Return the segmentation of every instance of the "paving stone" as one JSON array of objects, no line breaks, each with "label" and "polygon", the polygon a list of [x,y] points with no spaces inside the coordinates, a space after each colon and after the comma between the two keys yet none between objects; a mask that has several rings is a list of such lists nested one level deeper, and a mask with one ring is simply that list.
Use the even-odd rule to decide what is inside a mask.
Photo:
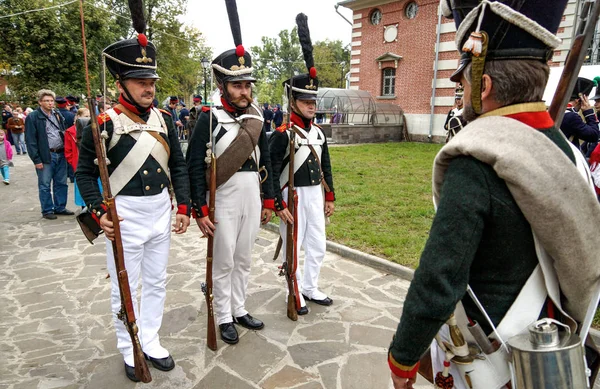
[{"label": "paving stone", "polygon": [[288,388],[317,379],[316,375],[307,373],[304,371],[288,365],[286,365],[280,370],[266,379],[261,385],[261,388],[266,389],[271,389]]},{"label": "paving stone", "polygon": [[340,368],[339,364],[335,363],[329,363],[318,366],[318,370],[322,381],[326,389],[337,389],[338,375]]},{"label": "paving stone", "polygon": [[272,367],[285,357],[286,353],[273,344],[268,342],[265,338],[253,331],[249,331],[244,335],[240,336],[240,342],[236,345],[229,347],[223,351],[220,359],[226,365],[243,377],[255,382],[259,382]]},{"label": "paving stone", "polygon": [[389,347],[391,341],[395,331],[391,330],[368,326],[360,325],[350,325],[350,344],[357,344],[378,347],[385,348]]},{"label": "paving stone", "polygon": [[393,320],[387,317],[381,317],[371,322],[374,325],[386,327],[395,331],[397,328],[399,319],[397,320]]},{"label": "paving stone", "polygon": [[342,320],[348,322],[363,322],[368,320],[374,317],[379,316],[379,310],[370,306],[361,303],[353,302],[351,305],[343,309],[340,313]]},{"label": "paving stone", "polygon": [[276,295],[281,291],[277,288],[273,288],[271,287],[267,289],[265,288],[252,289],[248,290],[248,295],[245,306],[248,311],[252,314],[268,302]]},{"label": "paving stone", "polygon": [[348,361],[341,371],[341,387],[345,389],[383,388],[381,389],[389,388],[391,381],[389,368],[386,361],[386,352],[380,353],[358,354],[348,356]]},{"label": "paving stone", "polygon": [[316,324],[310,325],[302,328],[297,331],[300,335],[304,336],[308,341],[312,341],[325,339],[333,341],[344,341],[346,337],[346,331],[342,323],[330,322],[317,322]]},{"label": "paving stone", "polygon": [[198,310],[191,305],[186,305],[186,306],[165,311],[161,328],[160,333],[165,335],[169,334],[178,333],[192,323],[198,318]]},{"label": "paving stone", "polygon": [[252,389],[256,386],[251,385],[243,380],[227,372],[223,369],[219,367],[214,367],[195,387],[194,385],[193,389],[213,389],[217,388],[240,389]]},{"label": "paving stone", "polygon": [[324,341],[324,342],[303,343],[294,345],[288,347],[288,351],[294,362],[302,368],[306,368],[317,365],[323,362],[330,360],[347,353],[354,349],[345,343]]}]

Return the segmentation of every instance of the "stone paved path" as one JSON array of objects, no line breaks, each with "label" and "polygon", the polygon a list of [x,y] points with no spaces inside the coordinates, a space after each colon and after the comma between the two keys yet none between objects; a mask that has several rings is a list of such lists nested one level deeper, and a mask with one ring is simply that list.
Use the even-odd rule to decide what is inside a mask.
[{"label": "stone paved path", "polygon": [[[172,372],[164,373],[152,368],[153,382],[139,388],[202,388],[229,389],[264,388],[341,389],[390,388],[389,370],[386,363],[386,350],[399,318],[409,282],[347,260],[333,254],[327,254],[321,277],[322,289],[336,301],[332,307],[309,306],[310,314],[293,323],[285,315],[284,280],[277,276],[276,266],[271,259],[275,248],[276,235],[262,230],[256,243],[247,307],[251,313],[264,320],[266,329],[258,332],[240,330],[240,344],[231,347],[219,341],[217,353],[208,350],[205,344],[206,314],[200,284],[204,277],[205,242],[194,227],[191,233],[174,237],[168,270],[168,290],[163,325],[160,332],[162,343],[173,355],[178,365]],[[0,354],[3,358],[0,368],[0,389],[27,389],[74,388],[112,389],[137,387],[124,376],[122,359],[116,348],[116,341],[109,312],[109,283],[107,279],[103,240],[92,246],[86,241],[72,217],[61,217],[54,221],[41,219],[34,168],[28,156],[16,156],[10,186],[1,186],[0,244]],[[68,208],[74,209],[71,183]],[[420,384],[421,389],[431,386]]]}]

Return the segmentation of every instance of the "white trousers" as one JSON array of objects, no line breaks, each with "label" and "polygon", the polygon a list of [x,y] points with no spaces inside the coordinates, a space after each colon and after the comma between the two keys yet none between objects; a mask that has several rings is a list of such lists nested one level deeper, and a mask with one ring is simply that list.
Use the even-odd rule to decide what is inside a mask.
[{"label": "white trousers", "polygon": [[[304,278],[298,265],[296,273],[298,288],[301,293],[300,298],[302,306],[305,306],[305,301],[302,295],[303,294],[312,299],[323,299],[328,296],[318,290],[318,282],[320,271],[326,251],[325,219],[324,214],[324,201],[322,188],[319,184],[312,186],[307,186],[297,187],[296,190],[298,196],[297,215],[297,249],[299,254],[301,246],[304,250],[305,254],[304,267]],[[286,248],[286,238],[287,224],[280,222],[280,234],[283,240],[282,251],[285,256]],[[288,189],[285,188],[282,193],[283,199],[287,202]]]},{"label": "white trousers", "polygon": [[[139,330],[138,334],[143,351],[153,358],[166,358],[170,353],[160,345],[158,333],[162,322],[166,290],[166,271],[170,246],[171,202],[166,188],[161,194],[150,196],[117,196],[115,199],[118,215],[124,219],[120,224],[123,245],[125,265],[128,274],[131,296]],[[128,366],[134,366],[132,341],[123,323],[116,316],[122,307],[111,241],[106,238],[107,266],[111,281],[111,306],[117,337],[117,346]],[[140,276],[142,280],[141,299],[138,310],[137,289]]]},{"label": "white trousers", "polygon": [[261,205],[259,179],[256,172],[237,172],[226,182],[217,189],[215,201],[215,219],[217,223],[214,237],[213,266],[213,304],[217,325],[232,322],[232,316],[241,317],[248,313],[245,308],[246,294],[251,266],[253,246],[260,227]]}]

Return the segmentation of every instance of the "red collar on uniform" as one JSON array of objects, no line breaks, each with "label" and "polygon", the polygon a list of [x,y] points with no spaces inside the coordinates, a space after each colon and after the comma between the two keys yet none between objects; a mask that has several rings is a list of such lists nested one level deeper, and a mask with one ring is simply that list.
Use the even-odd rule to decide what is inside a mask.
[{"label": "red collar on uniform", "polygon": [[221,96],[221,100],[223,107],[227,112],[234,113],[236,112],[236,109],[232,106],[222,97]]},{"label": "red collar on uniform", "polygon": [[[119,103],[121,104],[130,111],[139,115],[141,114],[135,106],[127,101],[125,99],[122,94],[120,95],[119,96]],[[151,106],[147,108],[146,112],[148,112],[151,108],[153,106]]]},{"label": "red collar on uniform", "polygon": [[525,124],[534,128],[541,129],[546,129],[550,128],[554,126],[554,122],[547,111],[540,111],[536,112],[524,112],[505,116],[517,120]]},{"label": "red collar on uniform", "polygon": [[[306,128],[306,124],[304,119],[299,115],[294,112],[291,113],[290,121],[301,128]],[[311,121],[308,122],[309,126],[309,128],[312,123],[312,121]]]}]

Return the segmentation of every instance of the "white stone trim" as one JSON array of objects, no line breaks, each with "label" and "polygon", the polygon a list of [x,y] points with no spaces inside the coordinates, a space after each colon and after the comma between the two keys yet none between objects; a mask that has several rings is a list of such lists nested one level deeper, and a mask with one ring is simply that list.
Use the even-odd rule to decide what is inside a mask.
[{"label": "white stone trim", "polygon": [[360,22],[356,22],[358,23],[354,23],[352,26],[353,31],[355,29],[361,29],[362,27],[362,23]]},{"label": "white stone trim", "polygon": [[358,58],[354,59],[351,59],[350,62],[351,65],[355,65],[360,64],[360,59]]},{"label": "white stone trim", "polygon": [[434,105],[439,107],[440,106],[446,106],[450,107],[454,106],[455,102],[454,96],[439,96],[434,98],[436,99],[434,100],[435,104]]},{"label": "white stone trim", "polygon": [[361,54],[361,50],[352,50],[351,52],[351,56],[358,55],[359,55]]},{"label": "white stone trim", "polygon": [[564,40],[563,41],[563,42],[567,40],[571,41],[570,40],[570,39],[573,35],[573,27],[566,27],[563,32],[557,34],[558,37]]},{"label": "white stone trim", "polygon": [[441,24],[441,28],[440,29],[442,34],[456,32],[456,26],[454,22],[450,22],[452,23],[445,23]]},{"label": "white stone trim", "polygon": [[348,88],[351,90],[360,90],[359,86],[353,85],[352,85]]},{"label": "white stone trim", "polygon": [[350,73],[358,73],[360,72],[360,68],[351,68],[350,71]]},{"label": "white stone trim", "polygon": [[[458,67],[459,62],[457,58],[453,60],[439,60],[438,63],[438,70],[456,70]],[[435,64],[432,64],[432,68],[433,68]]]},{"label": "white stone trim", "polygon": [[352,82],[359,82],[360,80],[361,79],[357,76],[358,77],[349,77],[349,81]]},{"label": "white stone trim", "polygon": [[563,14],[564,16],[573,15],[576,13],[576,3],[568,3]]},{"label": "white stone trim", "polygon": [[358,14],[353,14],[353,20],[357,20],[362,18],[363,16],[363,14],[361,13],[356,13]]},{"label": "white stone trim", "polygon": [[359,37],[363,36],[362,35],[362,32],[360,31],[356,32],[353,32],[352,34],[352,38]]},{"label": "white stone trim", "polygon": [[447,52],[456,51],[457,49],[456,45],[454,41],[447,41],[445,42],[440,42],[439,47],[439,52]]},{"label": "white stone trim", "polygon": [[440,89],[444,88],[453,89],[456,87],[456,83],[452,81],[448,78],[444,78],[442,79],[432,80],[432,88],[435,87],[436,89]]},{"label": "white stone trim", "polygon": [[[416,113],[405,113],[405,117],[408,124],[409,133],[417,135],[423,135],[427,136],[429,133],[431,117],[431,114],[427,113],[420,114]],[[444,123],[447,115],[447,113],[443,114],[436,114],[434,115],[432,136],[436,136],[445,137]]]},{"label": "white stone trim", "polygon": [[361,43],[363,42],[359,41],[353,41],[352,43],[351,41],[351,46],[354,47],[361,46]]}]

